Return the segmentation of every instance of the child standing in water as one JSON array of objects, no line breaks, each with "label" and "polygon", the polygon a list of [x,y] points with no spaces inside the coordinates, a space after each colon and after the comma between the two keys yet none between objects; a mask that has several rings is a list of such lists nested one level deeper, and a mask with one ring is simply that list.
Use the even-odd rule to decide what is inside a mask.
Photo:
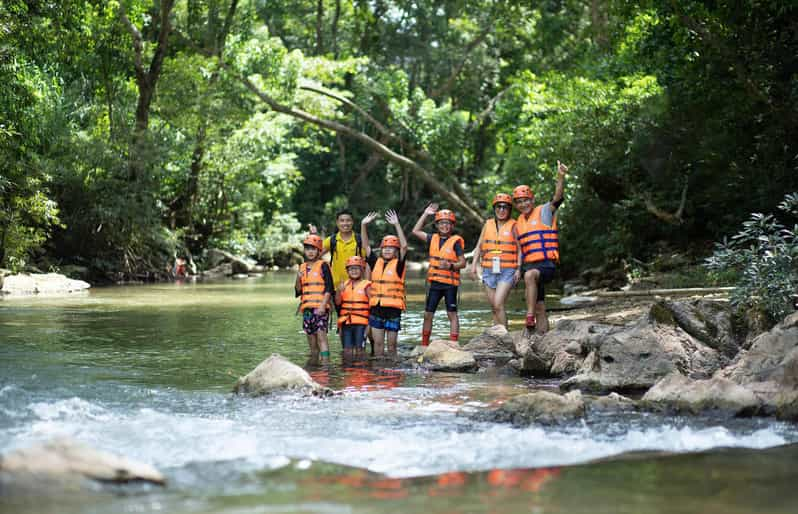
[{"label": "child standing in water", "polygon": [[493,198],[494,217],[485,222],[474,252],[471,267],[472,278],[477,279],[477,263],[481,262],[482,274],[482,280],[486,287],[486,294],[492,308],[494,324],[499,324],[507,326],[507,317],[505,307],[506,300],[513,286],[520,278],[520,250],[515,220],[511,218],[512,206],[512,198],[510,194],[500,193]]},{"label": "child standing in water", "polygon": [[338,326],[341,336],[344,360],[351,361],[353,357],[362,358],[365,341],[365,334],[369,319],[370,286],[371,282],[363,278],[365,262],[360,256],[353,256],[346,260],[346,269],[350,279],[341,284],[336,294],[336,303],[339,307]]},{"label": "child standing in water", "polygon": [[366,226],[377,217],[379,213],[371,212],[361,222],[361,234],[367,262],[371,268],[372,291],[371,289],[369,322],[374,344],[374,357],[381,357],[384,353],[386,338],[389,356],[396,356],[398,333],[401,327],[401,314],[405,309],[405,260],[407,249],[407,242],[397,214],[392,209],[385,213],[385,220],[395,228],[397,236],[387,235],[382,240],[379,258],[371,251]]},{"label": "child standing in water", "polygon": [[329,265],[320,259],[323,247],[322,240],[318,235],[311,234],[307,236],[303,242],[305,261],[300,267],[295,283],[295,295],[301,298],[300,310],[303,316],[303,329],[307,336],[311,357],[320,356],[323,363],[327,362],[330,355],[327,336],[329,317],[328,309],[334,292],[333,280]]},{"label": "child standing in water", "polygon": [[[457,299],[460,280],[460,270],[466,266],[466,261],[464,255],[464,241],[461,236],[453,234],[453,230],[456,220],[455,214],[451,211],[445,209],[438,211],[438,205],[432,202],[422,214],[414,226],[412,233],[427,245],[429,256],[429,269],[427,279],[429,286],[426,298],[424,317],[422,329],[422,346],[428,346],[431,334],[433,317],[441,298],[445,298],[447,315],[450,322],[450,332],[449,339],[456,343],[459,337],[459,320],[457,310]],[[437,230],[435,234],[425,233],[422,228],[428,215],[434,215]]]}]

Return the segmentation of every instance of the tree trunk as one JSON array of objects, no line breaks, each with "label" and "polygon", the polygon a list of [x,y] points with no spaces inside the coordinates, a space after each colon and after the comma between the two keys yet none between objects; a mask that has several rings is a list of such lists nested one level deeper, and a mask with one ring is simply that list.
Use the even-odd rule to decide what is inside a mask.
[{"label": "tree trunk", "polygon": [[316,19],[316,47],[315,51],[316,55],[322,55],[324,52],[323,29],[324,5],[324,0],[317,0]]},{"label": "tree trunk", "polygon": [[331,42],[334,59],[338,59],[339,55],[337,38],[338,32],[338,25],[340,16],[341,6],[341,0],[336,0],[335,7],[334,15],[332,23],[331,38]]},{"label": "tree trunk", "polygon": [[161,0],[160,5],[159,20],[160,24],[155,51],[148,69],[144,69],[144,43],[142,35],[138,28],[127,18],[122,2],[119,7],[119,15],[132,37],[134,50],[134,61],[136,81],[139,92],[135,116],[135,127],[129,153],[129,180],[138,182],[144,174],[144,165],[143,156],[146,151],[146,145],[150,107],[166,53],[168,44],[168,37],[172,29],[169,18],[174,5],[174,0]]}]

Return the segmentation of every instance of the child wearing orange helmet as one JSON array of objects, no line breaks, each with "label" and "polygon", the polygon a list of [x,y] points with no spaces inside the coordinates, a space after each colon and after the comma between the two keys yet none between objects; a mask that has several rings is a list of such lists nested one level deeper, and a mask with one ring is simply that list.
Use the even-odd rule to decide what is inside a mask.
[{"label": "child wearing orange helmet", "polygon": [[328,361],[330,355],[327,336],[329,317],[328,309],[334,292],[333,280],[329,265],[320,258],[322,253],[323,245],[321,237],[312,233],[304,239],[303,244],[305,262],[300,266],[295,283],[295,295],[301,298],[300,309],[303,316],[303,329],[307,336],[312,358],[320,356],[322,361]]},{"label": "child wearing orange helmet", "polygon": [[369,327],[374,346],[374,357],[380,357],[384,355],[386,339],[389,356],[396,356],[397,348],[398,332],[401,328],[401,315],[405,308],[405,261],[407,249],[407,242],[397,214],[392,210],[388,210],[385,215],[385,220],[395,228],[397,236],[387,235],[382,239],[379,256],[370,250],[367,228],[368,224],[378,216],[378,212],[371,212],[361,221],[361,237],[366,255],[366,262],[370,266],[372,286],[370,296]]},{"label": "child wearing orange helmet", "polygon": [[505,193],[497,193],[492,201],[494,217],[486,221],[483,227],[473,254],[471,269],[471,275],[474,280],[479,276],[477,267],[480,262],[482,282],[486,285],[486,294],[492,309],[494,324],[508,325],[505,304],[513,285],[520,279],[520,250],[515,220],[511,217],[512,211],[512,196]]},{"label": "child wearing orange helmet", "polygon": [[520,212],[516,225],[522,257],[521,272],[525,285],[525,295],[527,310],[525,323],[527,332],[531,333],[534,329],[540,334],[548,331],[549,325],[544,302],[545,296],[544,285],[553,278],[559,259],[559,242],[556,211],[563,200],[564,178],[569,168],[557,160],[557,179],[554,196],[551,201],[541,205],[535,205],[533,192],[527,185],[519,185],[513,191],[513,199],[515,206]]},{"label": "child wearing orange helmet", "polygon": [[[424,318],[422,329],[422,346],[428,346],[431,334],[433,317],[441,298],[445,298],[447,315],[450,322],[450,340],[456,343],[459,337],[459,321],[457,309],[457,298],[460,281],[460,270],[466,266],[464,251],[464,241],[462,237],[452,233],[457,218],[452,211],[446,209],[438,210],[438,205],[432,202],[426,208],[412,229],[412,234],[425,243],[429,254],[429,269],[427,279],[429,286],[426,296]],[[426,217],[434,214],[437,233],[428,233],[422,230]]]},{"label": "child wearing orange helmet", "polygon": [[349,361],[354,357],[362,358],[365,345],[365,338],[369,315],[371,282],[364,279],[365,260],[359,256],[353,256],[346,260],[346,269],[349,279],[341,284],[336,293],[336,303],[339,307],[338,324],[343,350],[344,360]]}]

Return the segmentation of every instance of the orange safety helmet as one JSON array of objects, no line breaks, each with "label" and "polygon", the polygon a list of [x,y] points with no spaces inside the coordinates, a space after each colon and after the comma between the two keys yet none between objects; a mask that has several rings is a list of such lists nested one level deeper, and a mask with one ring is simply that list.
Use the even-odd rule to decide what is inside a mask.
[{"label": "orange safety helmet", "polygon": [[393,247],[399,249],[400,249],[400,242],[398,237],[390,235],[386,235],[382,240],[381,244],[381,248],[389,247]]},{"label": "orange safety helmet", "polygon": [[499,193],[494,196],[492,203],[494,207],[499,203],[504,203],[512,205],[512,196],[508,194],[504,193]]},{"label": "orange safety helmet", "polygon": [[324,250],[323,249],[323,242],[321,237],[315,234],[310,234],[303,240],[303,245],[307,245],[312,246],[316,248],[320,251]]},{"label": "orange safety helmet", "polygon": [[453,225],[456,221],[456,216],[452,211],[447,209],[439,210],[435,215],[435,222],[437,222],[445,220],[450,221]]},{"label": "orange safety helmet", "polygon": [[518,185],[513,191],[512,197],[514,201],[515,200],[523,198],[528,198],[530,199],[534,198],[534,194],[530,187],[526,185]]},{"label": "orange safety helmet", "polygon": [[362,268],[364,267],[364,262],[362,257],[358,256],[352,256],[347,259],[345,268],[346,267],[347,268],[351,266],[358,266]]}]

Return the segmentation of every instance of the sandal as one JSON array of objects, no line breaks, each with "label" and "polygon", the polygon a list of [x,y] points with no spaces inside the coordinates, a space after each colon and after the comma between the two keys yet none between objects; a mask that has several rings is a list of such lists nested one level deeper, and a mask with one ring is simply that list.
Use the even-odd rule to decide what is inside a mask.
[{"label": "sandal", "polygon": [[531,329],[535,327],[536,326],[536,322],[535,317],[533,313],[527,313],[526,316],[526,327],[527,329]]}]

